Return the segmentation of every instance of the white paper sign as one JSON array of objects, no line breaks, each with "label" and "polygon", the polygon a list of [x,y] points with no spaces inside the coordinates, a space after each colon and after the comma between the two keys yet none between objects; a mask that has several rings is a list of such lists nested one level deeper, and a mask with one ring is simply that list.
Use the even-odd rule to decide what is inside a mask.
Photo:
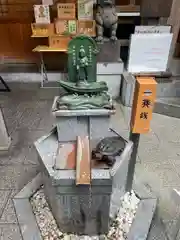
[{"label": "white paper sign", "polygon": [[156,34],[157,33],[170,33],[171,29],[171,26],[136,26],[135,29],[135,33],[138,34],[152,33]]},{"label": "white paper sign", "polygon": [[47,5],[34,5],[34,11],[35,19],[36,23],[42,24],[46,24],[50,23],[50,17],[49,6]]},{"label": "white paper sign", "polygon": [[133,34],[131,38],[130,50],[128,68],[128,72],[135,73],[145,73],[158,72],[162,72],[166,71],[171,43],[173,34],[169,33],[170,34]]}]

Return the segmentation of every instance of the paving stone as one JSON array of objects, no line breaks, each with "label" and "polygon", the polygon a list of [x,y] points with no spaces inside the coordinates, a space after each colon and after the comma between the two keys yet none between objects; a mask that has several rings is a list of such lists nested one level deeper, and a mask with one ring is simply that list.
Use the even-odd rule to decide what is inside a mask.
[{"label": "paving stone", "polygon": [[163,225],[157,216],[156,215],[152,222],[150,230],[148,235],[147,240],[168,240],[165,234],[165,230]]},{"label": "paving stone", "polygon": [[9,190],[0,190],[0,218],[3,212],[9,197],[11,193],[11,191]]},{"label": "paving stone", "polygon": [[0,224],[0,240],[22,240],[22,235],[21,237],[20,231],[18,225],[14,224]]},{"label": "paving stone", "polygon": [[36,176],[39,171],[39,167],[38,167],[34,165],[14,165],[12,166],[2,166],[0,169],[0,174],[1,178],[0,183],[0,189],[20,189],[29,182],[32,178]]},{"label": "paving stone", "polygon": [[41,118],[40,111],[38,111],[32,107],[33,108],[26,108],[22,113],[22,114],[18,120],[17,127],[18,128],[36,129],[37,129],[37,127],[39,123]]},{"label": "paving stone", "polygon": [[13,203],[11,199],[9,199],[6,205],[2,215],[0,219],[0,224],[5,223],[17,223],[17,217],[16,219],[15,209]]},{"label": "paving stone", "polygon": [[16,131],[11,135],[12,141],[12,147],[13,145],[20,148],[21,148],[25,146],[33,145],[35,143],[33,142],[39,139],[39,138],[48,133],[48,130],[43,129],[39,130],[32,130],[25,128],[21,128]]},{"label": "paving stone", "polygon": [[23,164],[34,164],[38,165],[39,164],[38,159],[38,157],[36,149],[35,150],[34,145],[28,145],[30,146],[25,146],[21,148],[15,146],[10,149],[7,154],[3,155],[0,155],[0,165],[6,165]]}]

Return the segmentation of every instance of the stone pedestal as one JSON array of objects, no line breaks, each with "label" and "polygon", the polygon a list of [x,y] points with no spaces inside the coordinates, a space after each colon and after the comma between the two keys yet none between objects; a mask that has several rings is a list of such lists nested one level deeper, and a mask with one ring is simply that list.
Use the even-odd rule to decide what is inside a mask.
[{"label": "stone pedestal", "polygon": [[56,102],[58,98],[59,97],[55,97],[54,102],[52,108],[52,112],[55,117],[56,121],[58,136],[58,140],[61,141],[72,141],[76,140],[77,136],[89,136],[91,141],[91,139],[99,139],[103,136],[105,136],[108,131],[109,127],[110,115],[115,114],[115,110],[98,109],[92,110],[57,110]]},{"label": "stone pedestal", "polygon": [[118,97],[119,97],[120,92],[121,80],[121,74],[123,73],[124,69],[124,64],[120,58],[120,43],[118,40],[114,45],[113,43],[109,41],[105,41],[104,44],[100,45],[99,44],[100,52],[97,57],[97,81],[104,81],[108,84],[109,92],[114,99]]},{"label": "stone pedestal", "polygon": [[[132,147],[132,143],[122,138],[125,146],[123,151],[116,159],[115,163],[112,168],[104,165],[104,164],[98,166],[91,163],[91,185],[76,185],[76,168],[65,163],[72,161],[72,156],[63,152],[61,153],[63,147],[59,148],[60,145],[63,146],[68,143],[72,143],[76,141],[77,136],[89,136],[90,144],[90,153],[100,140],[106,137],[117,136],[115,132],[109,129],[109,125],[110,115],[116,112],[104,109],[80,111],[56,110],[56,96],[52,109],[53,115],[55,116],[57,125],[51,133],[35,142],[35,146],[39,155],[39,160],[42,166],[44,188],[46,197],[58,225],[61,231],[82,234],[94,235],[107,233],[109,229],[109,224],[110,216],[113,217],[116,213],[119,206],[120,196],[123,195],[126,182],[129,160]],[[62,160],[63,170],[61,167],[57,168],[57,151],[58,153],[58,162]]]},{"label": "stone pedestal", "polygon": [[131,74],[127,72],[124,72],[122,75],[122,89],[121,94],[120,98],[121,96],[121,101],[123,105],[128,107],[132,107],[134,94],[135,83],[136,81],[135,77]]},{"label": "stone pedestal", "polygon": [[58,146],[58,139],[56,130],[55,129],[47,136],[45,136],[37,141],[35,145],[40,157],[40,161],[43,167],[43,180],[46,197],[58,225],[61,231],[74,233],[91,235],[99,233],[104,233],[108,232],[109,222],[109,215],[110,201],[112,189],[112,180],[109,169],[91,169],[91,178],[92,180],[91,185],[76,185],[76,170],[72,169],[54,170],[54,164],[55,160],[54,157],[56,154]]},{"label": "stone pedestal", "polygon": [[[73,232],[79,234],[86,234],[91,235],[103,233],[107,233],[109,228],[109,219],[117,213],[119,206],[120,198],[123,194],[127,176],[128,164],[132,147],[132,143],[125,140],[126,146],[122,154],[116,158],[116,162],[112,168],[91,168],[91,177],[92,181],[90,186],[75,185],[76,173],[76,169],[71,169],[55,170],[54,165],[59,142],[58,139],[57,129],[55,128],[51,133],[39,139],[35,144],[37,150],[39,155],[39,160],[42,166],[43,183],[46,197],[60,230],[64,232]],[[110,130],[108,135],[104,135],[104,137],[116,135]]]},{"label": "stone pedestal", "polygon": [[11,139],[8,135],[4,120],[3,115],[1,109],[0,110],[0,151],[7,151],[9,148],[11,143]]}]

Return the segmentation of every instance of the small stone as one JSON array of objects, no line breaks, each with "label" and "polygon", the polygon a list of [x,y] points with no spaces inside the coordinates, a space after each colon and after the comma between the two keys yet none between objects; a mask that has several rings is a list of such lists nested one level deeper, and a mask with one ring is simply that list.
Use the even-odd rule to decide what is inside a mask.
[{"label": "small stone", "polygon": [[65,235],[64,238],[64,240],[71,240],[71,236],[69,235]]},{"label": "small stone", "polygon": [[107,236],[105,235],[100,235],[99,238],[99,240],[107,240]]}]

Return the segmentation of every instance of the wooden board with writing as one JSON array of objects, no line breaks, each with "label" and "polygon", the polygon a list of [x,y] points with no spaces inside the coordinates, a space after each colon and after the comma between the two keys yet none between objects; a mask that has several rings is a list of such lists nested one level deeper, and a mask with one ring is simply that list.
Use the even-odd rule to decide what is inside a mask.
[{"label": "wooden board with writing", "polygon": [[137,133],[141,134],[144,133],[148,133],[150,129],[150,123],[152,119],[153,108],[154,106],[156,94],[156,89],[157,83],[154,78],[150,77],[137,77],[135,87],[133,104],[132,108],[132,112],[130,125],[132,132],[133,133]]},{"label": "wooden board with writing", "polygon": [[77,32],[80,34],[85,34],[85,35],[93,37],[96,36],[96,27],[95,27],[96,25],[94,20],[78,20],[78,27]]},{"label": "wooden board with writing", "polygon": [[58,18],[60,19],[67,20],[71,19],[75,19],[76,17],[75,4],[73,3],[59,3],[57,4],[57,8]]}]

